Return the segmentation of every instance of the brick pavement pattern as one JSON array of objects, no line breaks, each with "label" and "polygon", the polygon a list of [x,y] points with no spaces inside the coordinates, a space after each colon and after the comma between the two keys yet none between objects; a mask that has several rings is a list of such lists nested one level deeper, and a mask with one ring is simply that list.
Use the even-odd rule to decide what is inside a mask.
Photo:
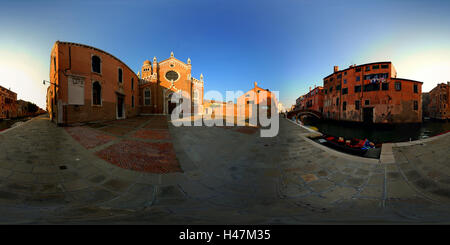
[{"label": "brick pavement pattern", "polygon": [[124,140],[96,153],[97,156],[122,168],[153,173],[161,173],[180,172],[181,170],[171,143],[167,142],[162,143],[144,142],[129,140]]},{"label": "brick pavement pattern", "polygon": [[96,131],[87,127],[67,127],[66,130],[70,135],[82,145],[86,148],[90,149],[107,143],[117,138],[115,137],[110,135],[106,135]]},{"label": "brick pavement pattern", "polygon": [[181,172],[181,168],[175,154],[172,143],[170,143],[170,137],[167,120],[166,116],[142,116],[128,119],[94,123],[89,123],[88,127],[67,127],[66,131],[85,148],[93,150],[97,156],[104,160],[122,168],[131,170],[162,174],[160,173]]}]

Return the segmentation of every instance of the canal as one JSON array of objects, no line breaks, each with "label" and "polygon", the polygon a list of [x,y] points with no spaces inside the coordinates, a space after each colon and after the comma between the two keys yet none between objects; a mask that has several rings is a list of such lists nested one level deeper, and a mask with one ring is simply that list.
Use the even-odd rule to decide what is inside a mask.
[{"label": "canal", "polygon": [[9,128],[15,124],[15,123],[19,122],[23,122],[27,121],[32,118],[30,117],[26,117],[28,118],[12,119],[8,119],[10,120],[4,119],[0,119],[0,132],[5,130]]},{"label": "canal", "polygon": [[408,124],[386,125],[365,125],[361,124],[330,121],[315,120],[308,117],[303,119],[302,123],[303,125],[319,131],[324,134],[340,137],[349,138],[367,139],[376,144],[391,142],[401,142],[422,139],[438,135],[450,131],[450,122],[427,120],[420,124]]}]

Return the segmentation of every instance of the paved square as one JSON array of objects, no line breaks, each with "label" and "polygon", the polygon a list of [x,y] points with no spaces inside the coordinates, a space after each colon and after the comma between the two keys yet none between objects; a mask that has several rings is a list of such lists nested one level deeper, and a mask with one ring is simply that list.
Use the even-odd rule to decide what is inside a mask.
[{"label": "paved square", "polygon": [[[230,132],[238,129],[219,130],[212,127],[172,127],[157,117],[140,117],[114,122],[93,123],[85,127],[71,127],[61,128],[44,119],[36,120],[8,132],[0,141],[0,191],[0,210],[6,210],[0,216],[0,222],[47,223],[85,222],[96,223],[186,224],[258,223],[269,224],[275,219],[290,217],[296,218],[290,223],[354,222],[358,223],[401,222],[449,223],[450,211],[449,176],[447,176],[448,160],[448,148],[442,147],[439,152],[431,143],[415,146],[393,147],[393,154],[407,156],[407,161],[387,165],[371,164],[335,155],[315,148],[313,144],[302,139],[305,130],[285,120],[280,120],[280,134],[273,138],[261,138],[251,134]],[[122,136],[114,136],[101,130],[105,125],[125,128],[129,133]],[[416,156],[418,150],[425,152],[434,151],[432,160],[422,164],[424,155]],[[153,120],[153,125],[167,125],[169,130],[146,128]],[[450,144],[450,135],[435,141],[445,146]]]},{"label": "paved square", "polygon": [[128,140],[124,140],[96,153],[96,155],[105,160],[122,168],[145,172],[158,173],[181,172],[181,169],[175,154],[172,143],[157,143]]},{"label": "paved square", "polygon": [[155,140],[169,140],[170,138],[170,136],[168,130],[157,130],[143,129],[139,129],[141,130],[137,130],[131,137],[144,139]]},{"label": "paved square", "polygon": [[238,127],[233,131],[245,134],[250,134],[248,135],[255,134],[257,131],[258,133],[259,128],[255,127],[241,126],[243,127]]},{"label": "paved square", "polygon": [[[122,168],[138,171],[154,173],[161,173],[180,172],[182,171],[177,159],[171,140],[167,120],[165,116],[144,116],[129,119],[95,123],[89,124],[89,127],[67,127],[66,131],[84,147],[88,149],[94,149],[95,154],[102,159]],[[110,143],[114,140],[113,144],[102,147],[102,145]],[[119,137],[108,135],[113,134]],[[97,124],[102,126],[96,126]]]},{"label": "paved square", "polygon": [[144,126],[144,128],[151,129],[168,129],[168,127],[167,122],[153,122],[151,121],[148,125]]},{"label": "paved square", "polygon": [[150,119],[148,124],[145,125],[144,128],[149,129],[168,129],[168,124],[166,116],[154,115],[156,116],[150,116],[146,118]]},{"label": "paved square", "polygon": [[101,128],[99,130],[119,136],[122,136],[128,133],[133,130],[133,128],[129,128],[116,126],[109,126]]},{"label": "paved square", "polygon": [[136,120],[129,119],[125,120],[118,120],[109,124],[110,125],[123,127],[127,127],[134,128],[142,124],[146,120]]},{"label": "paved square", "polygon": [[97,147],[97,146],[105,144],[115,139],[116,139],[116,137],[100,133],[101,132],[85,127],[65,127],[66,131],[85,148],[89,149]]}]

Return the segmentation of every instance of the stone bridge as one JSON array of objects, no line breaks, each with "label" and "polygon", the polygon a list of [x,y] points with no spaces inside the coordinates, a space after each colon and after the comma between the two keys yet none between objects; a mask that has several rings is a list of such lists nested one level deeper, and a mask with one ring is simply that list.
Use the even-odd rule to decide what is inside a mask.
[{"label": "stone bridge", "polygon": [[322,113],[318,111],[307,109],[299,109],[287,113],[287,117],[289,118],[296,117],[294,118],[299,118],[300,116],[307,115],[315,117],[319,119],[322,119]]}]

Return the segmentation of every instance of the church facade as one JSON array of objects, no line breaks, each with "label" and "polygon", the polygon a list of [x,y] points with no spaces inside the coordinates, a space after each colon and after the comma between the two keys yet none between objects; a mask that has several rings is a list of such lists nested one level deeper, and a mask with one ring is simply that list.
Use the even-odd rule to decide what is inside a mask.
[{"label": "church facade", "polygon": [[203,75],[201,74],[199,79],[192,77],[191,72],[192,65],[190,59],[185,63],[175,58],[172,51],[170,58],[158,62],[155,56],[152,62],[148,60],[144,61],[139,75],[140,79],[140,96],[141,114],[170,114],[176,105],[170,100],[174,93],[182,93],[183,100],[188,100],[190,104],[188,114],[201,114],[202,110],[204,89],[203,82]]},{"label": "church facade", "polygon": [[182,100],[177,103],[186,102],[190,105],[189,111],[183,113],[201,114],[203,102],[203,78],[201,74],[199,79],[193,78],[191,74],[191,63],[189,57],[186,63],[176,59],[172,52],[169,58],[158,62],[155,56],[152,62],[146,60],[137,74],[123,62],[111,54],[97,48],[82,44],[56,41],[50,54],[50,85],[47,90],[47,110],[52,120],[57,123],[63,125],[96,121],[103,121],[121,119],[132,117],[142,114],[170,114],[177,104],[171,100],[174,94],[183,94]]}]

